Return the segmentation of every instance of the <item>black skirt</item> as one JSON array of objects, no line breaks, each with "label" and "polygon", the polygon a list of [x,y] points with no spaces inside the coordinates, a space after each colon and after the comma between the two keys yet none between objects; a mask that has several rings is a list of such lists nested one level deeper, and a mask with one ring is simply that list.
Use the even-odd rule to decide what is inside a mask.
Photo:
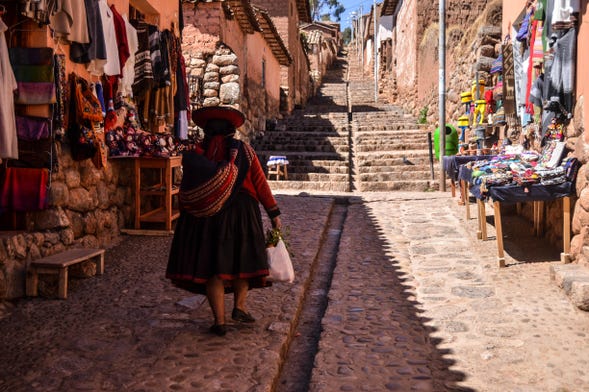
[{"label": "black skirt", "polygon": [[177,221],[166,272],[166,276],[178,287],[200,294],[206,294],[205,284],[209,278],[215,275],[225,282],[225,292],[232,292],[231,281],[238,278],[248,280],[250,289],[270,286],[265,277],[269,274],[265,242],[265,238],[260,209],[256,200],[246,193],[240,192],[223,210],[211,217],[197,218],[183,211]]}]

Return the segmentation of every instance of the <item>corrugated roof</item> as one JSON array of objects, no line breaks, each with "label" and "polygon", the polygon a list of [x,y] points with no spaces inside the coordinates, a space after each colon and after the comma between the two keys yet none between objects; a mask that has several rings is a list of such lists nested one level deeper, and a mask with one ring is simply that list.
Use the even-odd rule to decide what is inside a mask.
[{"label": "corrugated roof", "polygon": [[261,32],[268,43],[274,55],[281,65],[287,66],[291,64],[293,60],[288,50],[276,28],[270,16],[266,10],[252,5],[252,8],[255,14]]},{"label": "corrugated roof", "polygon": [[242,31],[248,34],[252,34],[256,31],[260,31],[261,28],[256,17],[255,13],[249,1],[250,0],[225,0],[224,2],[229,6],[235,18],[239,24]]},{"label": "corrugated roof", "polygon": [[312,30],[307,32],[307,41],[309,45],[316,45],[320,44],[323,35],[320,31],[316,30]]},{"label": "corrugated roof", "polygon": [[382,4],[381,16],[390,15],[394,15],[394,13],[396,9],[399,2],[399,0],[385,0]]},{"label": "corrugated roof", "polygon": [[299,19],[301,23],[310,23],[312,22],[311,13],[311,8],[309,4],[309,0],[297,0],[296,3],[297,8],[299,16]]}]

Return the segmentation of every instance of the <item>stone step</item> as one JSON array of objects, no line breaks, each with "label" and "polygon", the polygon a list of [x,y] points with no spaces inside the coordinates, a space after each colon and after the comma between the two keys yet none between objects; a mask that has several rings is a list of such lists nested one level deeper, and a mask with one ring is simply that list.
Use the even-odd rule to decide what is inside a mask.
[{"label": "stone step", "polygon": [[381,143],[369,144],[366,143],[355,146],[355,152],[361,153],[368,152],[381,152],[415,150],[428,150],[428,142],[410,141],[412,142],[404,141],[400,141],[396,142],[392,141],[386,141]]},{"label": "stone step", "polygon": [[376,192],[389,191],[395,191],[399,190],[406,191],[430,191],[439,189],[439,185],[437,181],[429,180],[403,180],[401,181],[373,182],[364,182],[356,183],[356,185],[360,191],[372,191]]},{"label": "stone step", "polygon": [[299,181],[322,182],[334,182],[341,183],[341,182],[348,183],[350,178],[348,173],[344,173],[340,174],[336,173],[317,173],[313,172],[307,173],[292,173],[289,169],[288,176],[288,181]]},{"label": "stone step", "polygon": [[349,131],[347,125],[343,125],[339,126],[335,125],[331,125],[329,126],[325,125],[317,127],[301,124],[297,124],[299,125],[287,127],[283,129],[276,129],[264,132],[266,133],[262,136],[257,139],[262,139],[267,136],[276,135],[292,135],[293,137],[317,135],[324,136],[338,136],[347,135]]},{"label": "stone step", "polygon": [[288,169],[289,177],[291,173],[296,174],[316,173],[329,174],[349,174],[349,168],[346,163],[342,163],[339,165],[331,165],[327,166],[319,165],[312,165],[313,161],[302,161],[289,164]]},{"label": "stone step", "polygon": [[356,158],[360,160],[367,161],[380,161],[390,159],[397,159],[405,157],[408,158],[427,158],[429,161],[429,150],[418,149],[420,150],[410,150],[394,151],[372,152],[359,152],[355,153]]},{"label": "stone step", "polygon": [[278,191],[282,189],[287,190],[314,191],[339,192],[350,192],[350,187],[349,183],[339,182],[308,181],[295,181],[285,180],[275,181],[271,180],[268,181],[270,188],[274,191]]},{"label": "stone step", "polygon": [[[425,171],[406,172],[388,173],[364,173],[357,176],[356,179],[362,182],[382,182],[401,181],[424,180],[432,180],[431,172],[423,170]],[[435,177],[435,171],[434,173],[434,179]]]},{"label": "stone step", "polygon": [[305,153],[333,153],[347,156],[350,150],[349,144],[335,145],[324,143],[317,143],[315,144],[299,144],[295,145],[289,144],[266,144],[259,146],[265,151],[271,152],[272,151],[279,151],[284,153],[269,154],[272,155],[285,155],[288,157]]},{"label": "stone step", "polygon": [[[431,171],[429,165],[420,164],[418,165],[383,165],[361,166],[357,167],[356,171],[359,175],[366,174],[371,174],[382,173],[394,175],[400,175],[406,173],[413,175],[420,176],[425,173],[425,177],[431,176]],[[438,167],[434,166],[434,173],[438,171]]]},{"label": "stone step", "polygon": [[[391,158],[390,157],[384,158],[369,159],[357,158],[356,160],[356,164],[358,168],[367,167],[374,167],[378,168],[385,167],[405,167],[410,168],[415,166],[422,167],[430,167],[429,158],[429,154],[419,156],[408,156],[405,158],[413,164],[407,164],[403,162],[403,157]],[[434,161],[434,169],[440,164]]]},{"label": "stone step", "polygon": [[274,150],[272,151],[256,151],[256,152],[262,163],[265,163],[271,155],[285,155],[289,161],[304,160],[319,160],[342,161],[348,161],[348,155],[347,153],[343,155],[332,152],[306,152],[294,151]]},{"label": "stone step", "polygon": [[410,130],[402,130],[398,131],[378,131],[357,133],[359,132],[353,132],[354,136],[353,139],[355,143],[361,143],[372,144],[387,141],[403,142],[404,141],[427,141],[427,133],[423,133],[422,131]]},{"label": "stone step", "polygon": [[384,137],[397,134],[397,135],[401,135],[405,132],[411,132],[420,133],[426,136],[429,130],[414,123],[402,122],[393,122],[389,120],[385,122],[366,121],[354,126],[355,133],[365,134],[374,134],[375,136]]}]

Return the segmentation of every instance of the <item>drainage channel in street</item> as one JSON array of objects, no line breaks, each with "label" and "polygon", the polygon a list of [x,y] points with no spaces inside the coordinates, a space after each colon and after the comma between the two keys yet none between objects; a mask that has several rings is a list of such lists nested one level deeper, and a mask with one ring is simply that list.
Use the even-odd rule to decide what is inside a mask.
[{"label": "drainage channel in street", "polygon": [[292,339],[284,360],[275,390],[293,392],[308,392],[311,378],[315,356],[317,352],[321,333],[321,325],[328,303],[328,296],[333,274],[336,264],[341,235],[347,214],[348,198],[338,198],[331,213],[327,227],[326,236],[321,246],[316,264],[311,274],[311,281],[305,295],[295,335]]}]

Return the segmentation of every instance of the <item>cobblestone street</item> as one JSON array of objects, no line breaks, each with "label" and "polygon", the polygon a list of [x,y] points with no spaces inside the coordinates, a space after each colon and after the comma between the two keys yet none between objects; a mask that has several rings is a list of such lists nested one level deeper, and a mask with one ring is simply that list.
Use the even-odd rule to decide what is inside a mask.
[{"label": "cobblestone street", "polygon": [[[121,243],[107,251],[105,276],[71,280],[69,299],[29,298],[3,304],[0,325],[0,391],[161,391],[165,390],[208,391],[293,391],[288,384],[278,384],[281,368],[297,373],[282,362],[286,352],[306,338],[297,324],[305,295],[318,295],[307,291],[313,271],[318,271],[320,246],[328,236],[340,235],[339,250],[328,296],[328,302],[308,391],[433,391],[456,390],[497,391],[589,391],[589,376],[585,370],[589,360],[588,314],[576,309],[550,279],[549,266],[558,263],[558,249],[542,250],[537,239],[526,241],[524,226],[508,215],[505,220],[508,269],[497,268],[493,226],[489,225],[489,241],[476,240],[476,220],[464,221],[464,210],[446,193],[371,193],[340,196],[278,195],[292,248],[297,278],[294,284],[275,284],[271,289],[251,291],[249,308],[258,320],[254,325],[232,324],[226,337],[215,337],[206,332],[213,319],[205,300],[174,288],[163,277],[171,237],[124,237]],[[328,229],[337,201],[346,211],[342,230]],[[522,249],[509,240],[515,229],[522,240]],[[537,249],[545,260],[538,261]]]}]

